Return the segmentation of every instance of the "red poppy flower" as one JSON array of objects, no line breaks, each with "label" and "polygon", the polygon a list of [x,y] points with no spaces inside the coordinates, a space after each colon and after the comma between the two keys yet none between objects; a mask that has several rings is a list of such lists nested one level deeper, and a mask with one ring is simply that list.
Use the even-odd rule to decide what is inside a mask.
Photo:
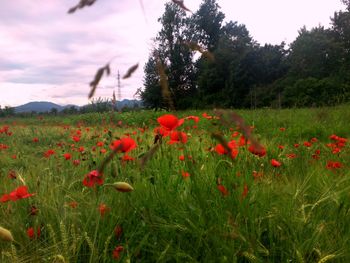
[{"label": "red poppy flower", "polygon": [[12,179],[16,179],[17,177],[16,172],[14,170],[10,170],[8,173],[8,178]]},{"label": "red poppy flower", "polygon": [[232,138],[237,137],[240,133],[238,131],[234,131],[231,136]]},{"label": "red poppy flower", "polygon": [[27,234],[30,239],[34,239],[39,238],[41,234],[41,230],[39,226],[37,229],[36,237],[35,234],[35,229],[32,227],[31,227],[27,229]]},{"label": "red poppy flower", "polygon": [[244,184],[242,195],[242,199],[246,198],[246,196],[247,196],[249,191],[248,186],[247,184]]},{"label": "red poppy flower", "polygon": [[178,127],[182,125],[184,121],[184,119],[180,119],[180,120],[174,115],[170,114],[166,114],[164,115],[159,117],[157,120],[160,125],[168,131],[171,131]]},{"label": "red poppy flower", "polygon": [[104,144],[104,142],[100,141],[99,142],[98,141],[96,145],[99,147],[102,147]]},{"label": "red poppy flower", "polygon": [[170,142],[169,140],[168,144],[181,143],[179,142],[183,143],[186,143],[187,141],[187,137],[186,133],[183,132],[173,131],[170,134]]},{"label": "red poppy flower", "polygon": [[132,150],[137,147],[137,145],[135,141],[131,138],[130,137],[126,137],[124,138],[119,139],[121,140],[116,140],[112,142],[111,149],[115,151],[122,152],[126,153]]},{"label": "red poppy flower", "polygon": [[327,167],[325,168],[330,170],[342,168],[342,163],[341,163],[338,161],[328,161],[326,166]]},{"label": "red poppy flower", "polygon": [[132,157],[127,154],[126,154],[122,157],[122,161],[132,161],[136,159]]},{"label": "red poppy flower", "polygon": [[21,186],[17,188],[9,194],[5,194],[0,198],[0,202],[15,201],[33,196],[36,193],[28,193],[28,189],[27,186]]},{"label": "red poppy flower", "polygon": [[44,154],[44,157],[49,158],[50,156],[55,154],[55,151],[51,149],[47,150]]},{"label": "red poppy flower", "polygon": [[124,249],[124,247],[122,246],[117,246],[113,251],[113,258],[117,260],[118,259],[120,258],[120,254]]},{"label": "red poppy flower", "polygon": [[98,210],[99,208],[100,215],[103,217],[110,209],[107,205],[102,203],[101,205],[100,203]]},{"label": "red poppy flower", "polygon": [[203,113],[202,116],[207,119],[211,119],[214,117],[207,114],[208,113]]},{"label": "red poppy flower", "polygon": [[185,156],[184,155],[180,155],[179,158],[180,161],[184,161],[185,160]]},{"label": "red poppy flower", "polygon": [[0,149],[4,149],[4,150],[9,148],[9,146],[4,144],[1,144],[0,142]]},{"label": "red poppy flower", "polygon": [[7,133],[9,129],[9,126],[6,125],[4,126],[0,129],[0,133]]},{"label": "red poppy flower", "polygon": [[329,137],[331,140],[338,140],[339,138],[337,135],[333,134]]},{"label": "red poppy flower", "polygon": [[[237,145],[235,140],[231,140],[233,141],[228,142],[228,146],[230,149],[230,155],[232,159],[237,158],[235,157],[239,154],[238,153]],[[218,154],[222,155],[225,154],[229,154],[228,150],[223,146],[223,145],[220,144],[216,145],[215,150]]]},{"label": "red poppy flower", "polygon": [[36,136],[34,139],[33,137],[33,142],[35,142],[35,143],[39,141],[39,140]]},{"label": "red poppy flower", "polygon": [[36,206],[32,205],[29,210],[29,214],[32,216],[34,216],[38,214],[39,210]]},{"label": "red poppy flower", "polygon": [[94,184],[101,185],[103,184],[103,181],[102,174],[96,170],[92,170],[94,171],[89,172],[85,177],[83,181],[83,184],[88,187],[93,187],[96,185]]},{"label": "red poppy flower", "polygon": [[264,157],[266,154],[266,150],[263,146],[259,145],[258,145],[253,144],[248,147],[248,151],[255,155],[259,156],[260,157]]},{"label": "red poppy flower", "polygon": [[271,165],[275,167],[280,167],[282,164],[278,161],[276,159],[272,159],[271,161]]},{"label": "red poppy flower", "polygon": [[307,141],[302,144],[307,147],[311,147],[312,145],[312,143]]},{"label": "red poppy flower", "polygon": [[215,146],[215,150],[218,154],[223,155],[223,154],[227,154],[229,152],[222,146],[224,145],[219,144]]},{"label": "red poppy flower", "polygon": [[64,153],[63,156],[65,159],[66,160],[70,160],[72,156],[71,155],[70,153]]},{"label": "red poppy flower", "polygon": [[286,154],[286,157],[290,159],[296,158],[298,156],[296,154],[292,153],[288,154]]},{"label": "red poppy flower", "polygon": [[226,186],[224,186],[220,184],[218,185],[217,186],[218,190],[222,193],[223,196],[227,196],[229,193],[225,187]]},{"label": "red poppy flower", "polygon": [[73,201],[72,201],[68,203],[69,206],[74,209],[77,208],[78,204],[77,202]]},{"label": "red poppy flower", "polygon": [[199,117],[197,116],[189,116],[183,119],[188,120],[194,120],[196,123],[199,122]]},{"label": "red poppy flower", "polygon": [[312,158],[316,160],[319,160],[320,158],[320,156],[316,154],[312,154]]},{"label": "red poppy flower", "polygon": [[335,147],[332,151],[333,154],[336,154],[340,152],[342,150],[339,148]]},{"label": "red poppy flower", "polygon": [[34,228],[32,227],[31,227],[27,229],[27,234],[30,239],[33,239],[35,234],[34,232]]},{"label": "red poppy flower", "polygon": [[84,152],[85,150],[86,149],[82,146],[80,147],[79,147],[78,151],[80,152]]},{"label": "red poppy flower", "polygon": [[182,177],[185,178],[190,177],[190,173],[184,171],[180,172],[182,173]]},{"label": "red poppy flower", "polygon": [[74,136],[72,137],[73,141],[78,142],[80,141],[80,137],[78,136]]},{"label": "red poppy flower", "polygon": [[119,225],[117,225],[114,230],[115,235],[118,240],[121,236],[123,232],[123,230],[121,226]]},{"label": "red poppy flower", "polygon": [[239,143],[238,143],[240,147],[241,147],[247,144],[250,144],[250,141],[248,140],[242,135],[241,137],[240,135]]}]

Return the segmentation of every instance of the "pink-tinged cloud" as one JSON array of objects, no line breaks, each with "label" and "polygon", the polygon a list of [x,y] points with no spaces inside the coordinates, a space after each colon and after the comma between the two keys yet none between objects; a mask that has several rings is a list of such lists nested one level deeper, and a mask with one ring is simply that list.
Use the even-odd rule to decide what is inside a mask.
[{"label": "pink-tinged cloud", "polygon": [[[67,14],[67,10],[80,0],[51,0],[47,1],[15,0],[1,2],[0,15],[0,48],[1,52],[0,65],[0,105],[17,105],[36,100],[46,100],[63,104],[75,104],[82,105],[88,103],[89,84],[98,68],[105,65],[112,57],[112,76],[103,79],[95,95],[110,98],[117,83],[116,79],[117,71],[122,75],[135,63],[139,63],[139,68],[130,79],[122,80],[122,98],[132,98],[136,90],[142,86],[143,66],[147,61],[152,42],[151,38],[155,37],[160,28],[157,20],[163,13],[165,0],[143,0],[144,13],[138,0],[99,0],[91,7],[82,8],[73,14]],[[255,40],[262,44],[267,43],[278,44],[283,41],[290,42],[294,40],[300,28],[305,25],[309,28],[320,24],[327,26],[334,11],[344,8],[339,1],[299,0],[251,0],[247,1],[225,0],[217,0],[226,16],[226,21],[230,20],[245,24]],[[185,0],[186,6],[195,12],[201,4],[200,0]]]}]

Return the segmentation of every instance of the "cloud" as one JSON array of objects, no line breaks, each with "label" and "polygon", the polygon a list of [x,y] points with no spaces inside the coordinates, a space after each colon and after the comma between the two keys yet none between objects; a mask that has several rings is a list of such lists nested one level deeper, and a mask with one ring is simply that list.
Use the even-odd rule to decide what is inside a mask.
[{"label": "cloud", "polygon": [[[4,90],[5,83],[22,84],[24,85],[14,85],[18,88],[27,87],[33,88],[30,84],[60,85],[64,95],[64,88],[68,88],[70,83],[77,83],[81,86],[86,86],[92,79],[97,69],[113,59],[111,64],[113,76],[117,74],[117,70],[124,73],[131,64],[144,60],[148,52],[144,48],[147,37],[147,30],[144,22],[137,24],[133,18],[142,18],[142,13],[139,8],[133,8],[128,1],[97,1],[93,7],[81,9],[74,14],[68,16],[67,11],[72,6],[72,1],[46,1],[40,3],[28,0],[19,0],[4,2],[0,12],[1,19],[0,26],[0,47],[3,53],[8,55],[6,60],[0,60],[0,80],[1,86]],[[138,88],[142,81],[140,77],[137,81],[128,81],[125,86],[135,85],[134,89]],[[131,96],[131,92],[125,96]]]},{"label": "cloud", "polygon": [[[14,1],[3,1],[0,10],[0,51],[7,56],[0,58],[0,104],[16,105],[34,100],[48,100],[58,103],[82,105],[88,103],[87,96],[90,88],[89,84],[93,78],[97,69],[111,61],[111,76],[102,80],[95,96],[110,97],[117,84],[116,78],[118,70],[122,76],[134,63],[139,63],[139,68],[130,79],[121,80],[122,98],[131,98],[137,89],[142,86],[143,74],[143,66],[146,62],[151,48],[151,38],[155,37],[160,28],[157,20],[163,13],[165,1],[153,0],[143,0],[144,13],[139,1],[121,0],[99,0],[92,6],[77,10],[74,14],[67,14],[68,9],[78,3],[79,0],[53,0],[47,1],[18,0]],[[286,1],[274,0],[259,1],[255,0],[247,1],[217,0],[228,20],[237,21],[246,25],[252,36],[261,43],[267,42],[276,44],[284,40],[292,41],[297,34],[297,30],[303,25],[303,20],[316,26],[318,22],[308,21],[312,18],[317,19],[325,18],[329,23],[329,17],[336,8],[331,8],[327,1],[305,0]],[[198,9],[201,0],[185,1],[187,6],[194,11]]]}]

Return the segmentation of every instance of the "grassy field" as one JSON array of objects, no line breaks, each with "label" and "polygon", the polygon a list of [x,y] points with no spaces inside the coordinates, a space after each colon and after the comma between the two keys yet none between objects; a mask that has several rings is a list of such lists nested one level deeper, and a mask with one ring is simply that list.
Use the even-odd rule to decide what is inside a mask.
[{"label": "grassy field", "polygon": [[225,111],[219,118],[214,112],[194,111],[172,113],[177,119],[165,112],[142,111],[99,115],[91,114],[63,117],[38,117],[31,119],[1,119],[0,125],[0,262],[202,262],[350,262],[350,120],[350,105],[332,108],[238,111],[245,124],[235,115]]}]

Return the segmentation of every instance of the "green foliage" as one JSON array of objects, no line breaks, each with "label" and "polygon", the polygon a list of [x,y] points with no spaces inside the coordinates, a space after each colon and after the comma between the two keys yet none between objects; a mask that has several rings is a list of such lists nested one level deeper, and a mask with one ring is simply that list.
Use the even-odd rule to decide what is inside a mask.
[{"label": "green foliage", "polygon": [[289,60],[291,65],[289,74],[296,78],[294,79],[311,77],[320,78],[328,77],[338,71],[340,66],[341,50],[339,45],[333,37],[331,30],[320,27],[313,28],[309,31],[304,27],[299,31],[299,35],[291,45]]},{"label": "green foliage", "polygon": [[155,54],[149,58],[149,59],[145,66],[145,71],[144,84],[145,88],[144,90],[140,90],[140,98],[142,99],[143,103],[146,108],[153,108],[157,109],[166,107],[161,99],[162,98],[162,94],[161,87],[159,82],[160,80],[159,75],[157,71],[157,67],[156,63]]},{"label": "green foliage", "polygon": [[[227,107],[242,108],[268,106],[297,106],[330,105],[348,101],[347,88],[350,82],[350,22],[350,10],[335,12],[331,20],[332,26],[329,30],[321,26],[308,30],[304,27],[300,29],[298,37],[287,48],[284,42],[279,45],[266,44],[262,46],[253,39],[245,25],[230,21],[223,25],[225,16],[216,0],[203,0],[198,10],[189,17],[185,17],[185,12],[177,6],[172,4],[166,4],[164,15],[159,20],[163,26],[157,36],[155,44],[157,53],[165,67],[172,99],[177,109],[194,108]],[[144,89],[141,97],[145,105],[150,108],[168,108],[163,100],[159,78],[155,65],[154,53],[152,53],[148,62],[145,67]],[[202,54],[198,57],[196,53],[187,49],[185,45],[186,41],[193,41],[211,53],[216,60],[212,61]],[[314,78],[319,80],[322,92],[316,92],[317,88],[309,88],[315,92],[303,90],[302,85],[316,86],[310,82],[305,84],[305,79]],[[282,94],[293,94],[292,99]],[[331,94],[331,98],[326,99],[327,94]],[[342,1],[348,6],[349,1]],[[335,94],[331,89],[339,93]],[[337,83],[338,87],[334,88]]]},{"label": "green foliage", "polygon": [[7,117],[14,116],[15,114],[15,109],[12,107],[6,106],[3,108],[2,109],[0,105],[0,117]]},{"label": "green foliage", "polygon": [[157,59],[163,64],[164,70],[167,77],[168,86],[172,102],[176,108],[181,109],[190,107],[191,103],[190,98],[196,93],[193,78],[194,68],[192,62],[192,53],[185,44],[188,39],[187,25],[188,21],[185,16],[185,12],[177,5],[172,3],[165,3],[165,11],[163,15],[159,20],[162,24],[162,28],[155,40],[157,47],[153,50],[145,67],[145,73],[144,84],[145,88],[141,93],[141,97],[146,107],[159,108],[168,108],[168,106],[162,97],[162,88],[160,84],[159,71],[157,67]]},{"label": "green foliage", "polygon": [[212,52],[216,50],[218,46],[219,41],[221,37],[222,23],[225,17],[225,15],[221,12],[216,0],[203,0],[203,1],[198,10],[191,18],[191,25],[192,40],[199,43]]},{"label": "green foliage", "polygon": [[311,78],[301,79],[297,80],[293,85],[286,87],[283,94],[285,106],[291,107],[292,106],[300,107],[313,106],[328,106],[337,105],[349,101],[350,97],[350,85],[343,83],[338,80],[334,78],[330,78],[318,79],[310,77]]}]

